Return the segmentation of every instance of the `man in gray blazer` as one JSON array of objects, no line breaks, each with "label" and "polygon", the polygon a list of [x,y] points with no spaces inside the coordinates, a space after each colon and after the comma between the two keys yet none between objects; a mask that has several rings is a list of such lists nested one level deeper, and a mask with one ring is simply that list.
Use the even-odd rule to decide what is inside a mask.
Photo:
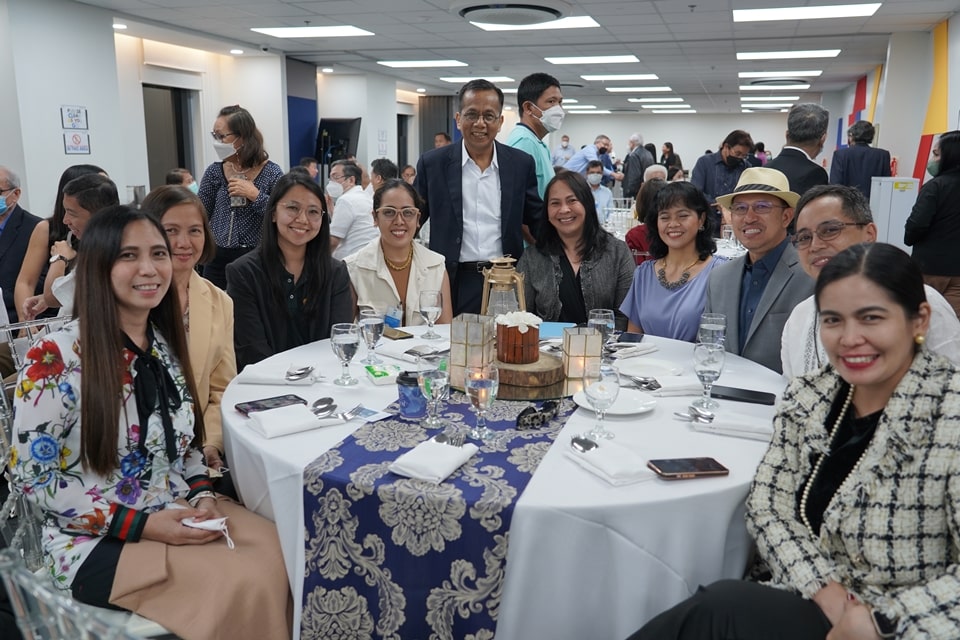
[{"label": "man in gray blazer", "polygon": [[709,278],[706,297],[705,312],[726,314],[726,350],[750,359],[782,374],[780,342],[784,326],[794,307],[813,293],[814,282],[802,269],[795,249],[788,240],[787,229],[792,219],[799,196],[790,190],[786,176],[777,170],[754,166],[743,171],[733,193],[717,197],[717,203],[730,210],[735,235],[748,252],[743,256],[714,269]]}]

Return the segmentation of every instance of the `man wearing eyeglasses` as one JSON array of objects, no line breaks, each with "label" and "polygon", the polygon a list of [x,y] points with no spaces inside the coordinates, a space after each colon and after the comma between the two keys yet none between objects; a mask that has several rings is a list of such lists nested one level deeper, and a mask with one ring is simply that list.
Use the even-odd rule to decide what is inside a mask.
[{"label": "man wearing eyeglasses", "polygon": [[[810,188],[797,203],[797,232],[793,239],[802,267],[809,276],[815,280],[824,266],[837,254],[855,244],[876,242],[877,231],[867,199],[858,188],[840,185],[823,185]],[[820,368],[829,362],[819,337],[819,323],[814,297],[810,296],[798,304],[789,317],[782,334],[781,355],[784,376],[789,379]],[[925,337],[925,345],[929,349],[960,365],[960,323],[951,305],[932,287],[925,285],[926,298],[932,308],[930,327]]]},{"label": "man wearing eyeglasses", "polygon": [[780,373],[782,369],[780,347],[784,324],[796,305],[813,293],[814,282],[803,270],[799,262],[796,249],[789,243],[787,232],[799,196],[789,189],[787,178],[781,172],[763,167],[752,167],[743,171],[733,192],[716,198],[718,205],[730,210],[735,236],[747,250],[747,254],[715,268],[709,276],[704,313],[723,313],[726,317],[725,347],[727,351],[747,358]]},{"label": "man wearing eyeglasses", "polygon": [[359,250],[375,238],[379,238],[379,232],[372,220],[371,213],[373,206],[372,196],[366,192],[361,185],[362,175],[361,168],[353,162],[341,160],[333,163],[330,170],[327,194],[336,199],[330,226],[330,243],[333,257],[341,260]]},{"label": "man wearing eyeglasses", "polygon": [[495,138],[502,125],[503,92],[487,80],[478,79],[466,83],[459,91],[459,109],[455,117],[463,141],[426,152],[419,158],[414,186],[426,202],[421,220],[430,218],[430,249],[444,255],[452,292],[454,314],[480,312],[483,286],[483,270],[492,258],[508,255],[518,258],[524,253],[522,226],[526,224],[535,238],[541,221],[543,204],[539,194],[534,160],[529,154],[497,142]]}]

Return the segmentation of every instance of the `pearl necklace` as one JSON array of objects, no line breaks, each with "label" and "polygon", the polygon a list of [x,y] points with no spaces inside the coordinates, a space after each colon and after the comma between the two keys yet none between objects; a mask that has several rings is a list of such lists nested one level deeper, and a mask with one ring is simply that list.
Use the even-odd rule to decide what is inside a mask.
[{"label": "pearl necklace", "polygon": [[669,290],[674,290],[678,289],[687,283],[690,277],[690,269],[701,261],[699,257],[696,260],[686,267],[684,268],[678,281],[671,282],[667,281],[665,273],[666,259],[662,259],[661,266],[657,271],[658,282],[665,288]]},{"label": "pearl necklace", "polygon": [[[821,453],[805,485],[801,496],[800,507],[800,515],[803,522],[809,531],[815,535],[807,513],[807,505],[812,485],[819,472],[826,454]],[[855,386],[851,385],[845,401],[829,435],[829,444],[831,447],[836,434],[848,410],[854,395]],[[847,477],[859,466],[865,456],[870,444],[866,448],[851,469]]]},{"label": "pearl necklace", "polygon": [[395,271],[402,271],[406,269],[411,265],[414,252],[412,243],[410,249],[408,256],[404,262],[399,264],[394,263],[390,260],[384,254],[384,259],[389,268]]}]

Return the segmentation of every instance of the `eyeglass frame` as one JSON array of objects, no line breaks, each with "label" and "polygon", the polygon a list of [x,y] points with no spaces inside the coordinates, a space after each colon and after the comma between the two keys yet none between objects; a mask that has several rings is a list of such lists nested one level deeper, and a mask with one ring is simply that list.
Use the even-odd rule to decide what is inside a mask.
[{"label": "eyeglass frame", "polygon": [[[752,211],[758,215],[768,215],[773,212],[774,209],[785,209],[790,207],[787,205],[778,205],[772,202],[766,201],[758,201],[749,203],[744,202],[736,203],[731,203],[729,209],[732,216],[742,217],[752,210]],[[770,206],[770,211],[764,211],[762,212],[757,209],[757,205],[764,206]],[[741,211],[737,211],[737,207],[746,207]]]},{"label": "eyeglass frame", "polygon": [[[399,208],[388,206],[383,206],[375,210],[376,213],[383,216],[385,220],[394,220],[399,213],[403,219],[409,221],[414,219],[422,213],[418,207],[405,207]],[[406,214],[410,211],[415,212],[410,215]],[[386,211],[392,211],[393,213],[386,213]]]},{"label": "eyeglass frame", "polygon": [[19,187],[17,187],[13,186],[6,189],[0,188],[0,194],[4,194],[19,189]]},{"label": "eyeglass frame", "polygon": [[[814,235],[822,241],[829,241],[838,237],[846,227],[861,227],[871,224],[868,222],[845,222],[837,220],[827,220],[817,225],[812,232],[809,232],[809,238],[805,237],[801,238],[799,231],[794,237],[791,242],[796,249],[805,249],[811,245],[813,240]],[[835,226],[836,232],[826,237],[821,230],[826,225]]]},{"label": "eyeglass frame", "polygon": [[239,134],[231,132],[224,134],[220,134],[214,131],[211,131],[210,134],[215,141],[220,143],[224,143],[226,138],[231,136],[235,137],[239,137]]},{"label": "eyeglass frame", "polygon": [[[292,220],[296,220],[304,213],[308,220],[322,220],[325,214],[324,210],[311,211],[306,207],[291,201],[278,203],[275,210],[281,212]],[[296,207],[296,214],[291,216],[290,211]]]},{"label": "eyeglass frame", "polygon": [[460,113],[458,116],[469,124],[473,124],[482,119],[487,126],[492,125],[502,117],[502,113],[495,114],[495,115],[489,112],[483,113],[468,111],[469,112]]},{"label": "eyeglass frame", "polygon": [[543,403],[539,409],[533,405],[527,407],[521,411],[516,420],[516,426],[517,430],[529,430],[541,427],[558,415],[560,407],[560,403],[556,401],[550,400]]}]

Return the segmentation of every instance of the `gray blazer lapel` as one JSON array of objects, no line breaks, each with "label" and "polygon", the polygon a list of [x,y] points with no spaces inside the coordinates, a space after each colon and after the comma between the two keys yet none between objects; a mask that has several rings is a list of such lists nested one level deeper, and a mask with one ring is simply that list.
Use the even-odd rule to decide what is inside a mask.
[{"label": "gray blazer lapel", "polygon": [[794,274],[791,268],[797,261],[797,256],[794,248],[788,245],[781,256],[766,286],[751,323],[747,331],[745,344],[750,340],[760,323],[766,316],[773,304],[784,290]]}]

